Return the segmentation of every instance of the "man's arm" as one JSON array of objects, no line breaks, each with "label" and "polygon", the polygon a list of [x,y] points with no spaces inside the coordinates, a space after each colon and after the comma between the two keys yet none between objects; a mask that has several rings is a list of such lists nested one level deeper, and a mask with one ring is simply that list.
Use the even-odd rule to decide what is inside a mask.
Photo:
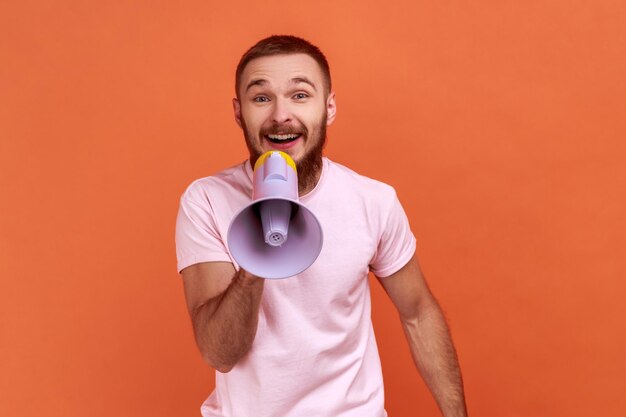
[{"label": "man's arm", "polygon": [[464,395],[462,379],[457,357],[444,316],[436,300],[431,293],[421,272],[417,258],[414,256],[402,269],[388,277],[378,279],[391,299],[398,311],[414,362],[434,397],[444,417],[466,417],[467,413]]},{"label": "man's arm", "polygon": [[192,321],[196,342],[206,362],[221,373],[229,372],[232,368],[249,350],[256,334],[259,308],[265,280],[257,277],[242,269],[236,272],[232,264],[227,262],[209,262],[192,265],[181,271],[187,305]]}]

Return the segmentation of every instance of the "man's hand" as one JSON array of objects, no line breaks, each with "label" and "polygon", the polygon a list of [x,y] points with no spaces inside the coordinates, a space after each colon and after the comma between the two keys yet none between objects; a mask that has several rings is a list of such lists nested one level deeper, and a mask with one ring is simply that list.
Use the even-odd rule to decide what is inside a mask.
[{"label": "man's hand", "polygon": [[187,305],[192,321],[196,342],[206,362],[215,369],[223,373],[229,372],[233,367],[251,348],[257,329],[259,308],[265,280],[257,277],[242,269],[236,272],[232,264],[227,262],[209,262],[192,265],[181,271],[183,279]]}]

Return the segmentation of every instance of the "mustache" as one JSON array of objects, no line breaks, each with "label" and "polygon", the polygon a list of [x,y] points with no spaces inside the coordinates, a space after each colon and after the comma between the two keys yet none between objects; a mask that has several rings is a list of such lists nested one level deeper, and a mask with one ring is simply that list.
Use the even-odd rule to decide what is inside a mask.
[{"label": "mustache", "polygon": [[274,124],[267,127],[261,128],[260,133],[261,136],[265,136],[271,134],[301,134],[304,136],[308,136],[308,131],[305,126],[283,125]]}]

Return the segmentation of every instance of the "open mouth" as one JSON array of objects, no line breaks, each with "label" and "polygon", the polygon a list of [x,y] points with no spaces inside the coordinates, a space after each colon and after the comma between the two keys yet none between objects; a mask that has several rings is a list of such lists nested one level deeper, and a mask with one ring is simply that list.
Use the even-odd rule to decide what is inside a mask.
[{"label": "open mouth", "polygon": [[265,138],[272,143],[277,144],[286,144],[292,142],[296,140],[302,136],[301,134],[267,134],[269,135],[265,135]]}]

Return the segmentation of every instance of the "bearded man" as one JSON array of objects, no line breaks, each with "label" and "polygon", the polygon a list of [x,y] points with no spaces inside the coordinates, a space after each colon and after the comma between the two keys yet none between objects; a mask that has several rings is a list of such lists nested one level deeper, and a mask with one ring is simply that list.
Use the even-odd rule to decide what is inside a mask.
[{"label": "bearded man", "polygon": [[[205,361],[216,370],[216,388],[201,407],[203,417],[385,417],[384,392],[380,361],[372,325],[368,272],[373,271],[397,309],[416,365],[445,417],[467,416],[458,361],[443,314],[424,280],[415,253],[416,243],[405,213],[392,187],[359,174],[322,156],[327,127],[335,120],[336,104],[327,60],[317,47],[295,36],[272,36],[257,43],[242,56],[236,71],[236,97],[233,102],[235,120],[242,129],[250,156],[246,162],[192,183],[181,198],[176,231],[177,258],[197,344]],[[233,216],[252,201],[252,168],[262,153],[274,150],[285,152],[297,163],[299,200],[316,215],[325,234],[320,256],[307,270],[289,279],[268,280],[255,276],[237,265],[227,247],[226,234]]]}]

